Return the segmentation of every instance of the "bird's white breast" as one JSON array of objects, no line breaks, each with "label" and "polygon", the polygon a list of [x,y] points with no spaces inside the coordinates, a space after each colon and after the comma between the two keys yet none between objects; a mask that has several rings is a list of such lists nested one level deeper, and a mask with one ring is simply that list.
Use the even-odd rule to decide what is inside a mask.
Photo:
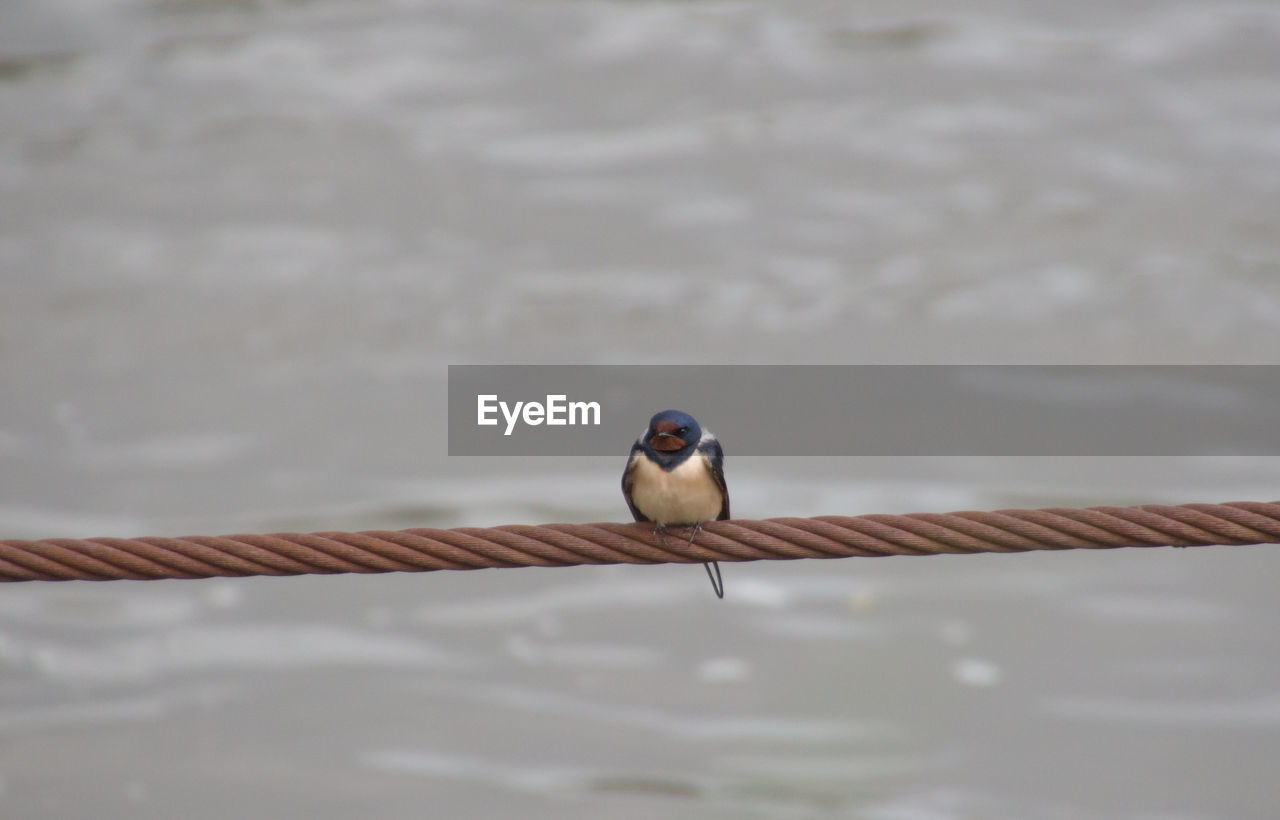
[{"label": "bird's white breast", "polygon": [[634,480],[632,486],[632,501],[643,515],[658,524],[690,524],[714,520],[718,517],[723,503],[719,489],[712,477],[705,458],[696,454],[669,472],[656,465],[640,452],[633,457]]}]

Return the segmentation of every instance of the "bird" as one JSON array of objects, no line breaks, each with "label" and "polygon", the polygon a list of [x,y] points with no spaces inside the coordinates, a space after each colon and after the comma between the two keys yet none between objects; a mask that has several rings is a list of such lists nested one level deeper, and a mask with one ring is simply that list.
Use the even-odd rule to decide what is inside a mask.
[{"label": "bird", "polygon": [[[623,495],[636,522],[654,522],[654,534],[665,537],[668,527],[691,527],[689,539],[691,545],[706,521],[729,519],[730,503],[723,470],[724,453],[718,439],[688,414],[677,410],[665,410],[652,416],[647,428],[634,443],[622,478]],[[716,595],[722,599],[725,593],[717,561],[703,563]]]}]

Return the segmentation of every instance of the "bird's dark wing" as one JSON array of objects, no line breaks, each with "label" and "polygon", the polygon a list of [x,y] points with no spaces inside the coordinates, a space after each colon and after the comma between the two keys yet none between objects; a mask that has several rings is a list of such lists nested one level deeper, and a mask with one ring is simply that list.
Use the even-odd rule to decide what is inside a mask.
[{"label": "bird's dark wing", "polygon": [[651,521],[639,511],[632,499],[634,476],[634,456],[643,449],[638,440],[632,447],[622,479],[622,491],[626,502],[636,522],[646,522]]},{"label": "bird's dark wing", "polygon": [[722,504],[717,520],[725,520],[730,518],[730,502],[723,470],[724,454],[718,439],[711,438],[700,444],[698,449],[707,456],[711,475],[721,494]]}]

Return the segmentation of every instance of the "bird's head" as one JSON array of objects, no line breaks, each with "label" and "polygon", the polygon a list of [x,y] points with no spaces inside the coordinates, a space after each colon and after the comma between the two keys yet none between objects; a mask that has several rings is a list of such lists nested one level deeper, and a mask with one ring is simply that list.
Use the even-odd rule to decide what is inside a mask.
[{"label": "bird's head", "polygon": [[702,432],[698,423],[692,416],[677,410],[665,410],[652,417],[644,439],[645,444],[657,452],[674,454],[697,445],[702,436]]}]

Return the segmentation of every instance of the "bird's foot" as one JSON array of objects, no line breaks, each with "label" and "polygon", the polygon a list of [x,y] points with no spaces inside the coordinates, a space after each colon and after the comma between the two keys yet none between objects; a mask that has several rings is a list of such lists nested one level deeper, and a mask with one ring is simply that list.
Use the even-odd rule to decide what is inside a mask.
[{"label": "bird's foot", "polygon": [[[711,582],[715,594],[718,599],[724,599],[724,586],[719,566],[717,561],[704,562],[704,567]],[[668,527],[656,523],[652,531],[653,535],[659,537],[664,548],[667,546],[666,537],[668,533]],[[702,523],[698,522],[687,526],[689,530],[688,543],[692,545],[697,536],[701,533]]]}]

